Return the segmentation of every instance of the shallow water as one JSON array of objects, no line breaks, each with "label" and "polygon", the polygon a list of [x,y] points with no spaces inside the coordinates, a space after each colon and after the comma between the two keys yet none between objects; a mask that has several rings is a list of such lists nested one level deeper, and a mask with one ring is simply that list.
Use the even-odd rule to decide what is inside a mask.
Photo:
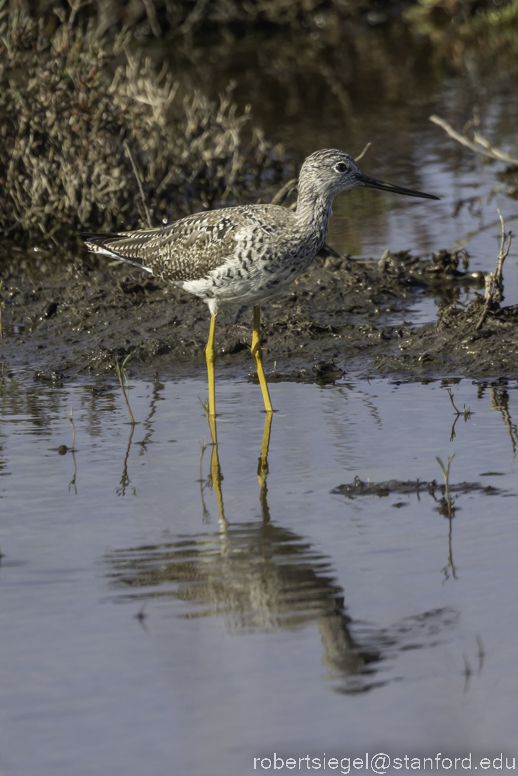
[{"label": "shallow water", "polygon": [[[313,385],[275,384],[271,390],[275,413],[271,428],[267,480],[256,477],[266,423],[258,385],[219,380],[217,436],[222,479],[219,485],[210,432],[197,397],[206,398],[205,381],[131,382],[130,399],[138,423],[132,437],[120,391],[114,384],[47,386],[16,372],[3,380],[0,476],[1,520],[0,619],[4,659],[0,664],[2,694],[0,764],[3,774],[224,774],[260,773],[257,757],[359,757],[384,751],[395,757],[453,756],[516,757],[515,589],[518,582],[516,516],[517,384],[450,383],[456,407],[470,406],[472,415],[456,421],[446,385],[355,381],[322,388]],[[439,486],[431,494],[425,483],[444,480],[435,456],[445,461],[454,453],[450,475],[454,515],[451,521]],[[71,445],[70,407],[76,432],[75,453],[58,454],[59,445]],[[346,492],[357,476],[365,485]],[[396,481],[374,491],[368,485]]]}]

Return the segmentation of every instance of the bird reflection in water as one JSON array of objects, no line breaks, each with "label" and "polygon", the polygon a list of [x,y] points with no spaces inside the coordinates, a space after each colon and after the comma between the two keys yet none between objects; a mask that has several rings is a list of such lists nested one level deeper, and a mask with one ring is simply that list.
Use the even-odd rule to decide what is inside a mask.
[{"label": "bird reflection in water", "polygon": [[[196,535],[178,536],[175,541],[114,551],[109,554],[110,576],[115,586],[133,589],[128,598],[141,601],[161,597],[172,597],[183,604],[179,615],[188,618],[215,616],[224,617],[228,629],[234,633],[295,631],[316,623],[319,630],[323,647],[322,661],[335,689],[342,692],[362,692],[385,682],[379,675],[382,661],[396,651],[424,646],[432,631],[436,642],[439,625],[451,624],[452,613],[442,610],[423,614],[388,629],[378,630],[353,623],[344,606],[343,591],[333,573],[329,558],[315,550],[303,536],[272,521],[268,504],[268,455],[273,414],[267,413],[257,471],[260,490],[261,520],[234,522],[225,515],[221,470],[218,448],[216,418],[208,416],[211,441],[210,479],[217,498],[219,517],[218,529],[209,531],[209,526]],[[361,637],[351,635],[352,625],[355,632],[361,630]]]}]

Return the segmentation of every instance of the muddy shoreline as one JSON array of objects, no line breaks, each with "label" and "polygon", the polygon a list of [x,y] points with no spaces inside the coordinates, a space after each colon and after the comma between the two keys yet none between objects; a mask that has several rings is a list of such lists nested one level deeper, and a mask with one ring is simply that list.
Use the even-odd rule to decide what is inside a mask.
[{"label": "muddy shoreline", "polygon": [[[454,377],[489,378],[518,378],[518,305],[491,311],[480,331],[474,331],[483,306],[483,275],[464,268],[461,255],[440,251],[425,260],[406,253],[384,254],[380,260],[362,260],[331,255],[317,260],[285,293],[268,301],[262,306],[263,338],[266,371],[269,381],[333,382],[345,376],[381,376],[404,380]],[[30,367],[40,379],[63,380],[114,374],[113,358],[131,355],[127,369],[135,376],[181,377],[204,374],[209,315],[205,303],[123,264],[104,261],[78,250],[76,259],[64,261],[42,251],[5,255],[2,294],[3,318],[2,356],[5,372],[16,366]],[[216,341],[219,376],[230,378],[254,377],[249,349],[252,309],[230,307],[219,312]],[[421,295],[433,296],[438,306],[436,321],[422,325],[412,325],[413,307]],[[467,307],[456,303],[460,290],[469,286],[478,288]]]}]

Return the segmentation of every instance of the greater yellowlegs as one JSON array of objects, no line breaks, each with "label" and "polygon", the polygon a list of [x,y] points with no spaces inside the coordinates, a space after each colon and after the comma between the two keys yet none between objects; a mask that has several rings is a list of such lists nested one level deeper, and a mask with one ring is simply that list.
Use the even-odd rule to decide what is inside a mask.
[{"label": "greater yellowlegs", "polygon": [[211,319],[206,355],[209,389],[209,415],[215,416],[214,342],[217,310],[220,306],[228,304],[254,304],[251,354],[254,359],[267,413],[273,412],[262,364],[262,353],[260,345],[260,301],[282,291],[308,267],[326,240],[333,199],[339,192],[362,186],[428,199],[439,199],[432,195],[399,187],[364,175],[350,155],[338,150],[320,150],[306,158],[300,171],[296,211],[275,205],[251,205],[220,209],[188,216],[161,228],[106,234],[83,234],[88,250],[135,265],[203,299],[209,307]]}]

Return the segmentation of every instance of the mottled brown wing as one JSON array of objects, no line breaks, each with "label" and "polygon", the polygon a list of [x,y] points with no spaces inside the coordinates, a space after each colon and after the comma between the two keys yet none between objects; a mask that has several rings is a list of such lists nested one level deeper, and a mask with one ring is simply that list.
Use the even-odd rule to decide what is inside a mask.
[{"label": "mottled brown wing", "polygon": [[246,218],[245,213],[241,214],[239,207],[229,210],[212,211],[187,217],[162,228],[111,234],[82,235],[89,250],[103,253],[139,266],[168,281],[185,281],[199,279],[222,264],[234,254],[236,243],[234,233]]}]

